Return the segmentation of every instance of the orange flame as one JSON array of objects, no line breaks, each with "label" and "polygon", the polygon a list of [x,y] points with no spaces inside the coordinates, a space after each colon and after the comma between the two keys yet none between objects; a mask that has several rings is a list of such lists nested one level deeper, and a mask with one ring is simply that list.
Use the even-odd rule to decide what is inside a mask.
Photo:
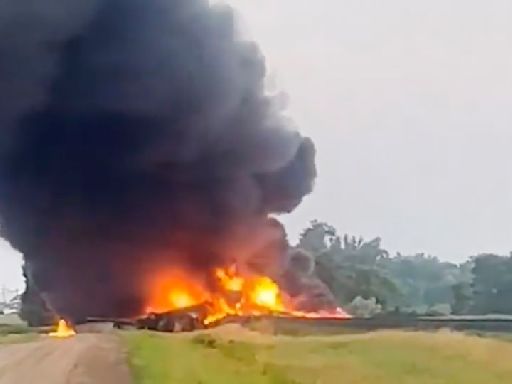
[{"label": "orange flame", "polygon": [[58,323],[56,331],[48,333],[50,337],[59,338],[68,338],[74,336],[76,333],[72,327],[68,325],[66,321],[64,319],[60,319]]},{"label": "orange flame", "polygon": [[188,292],[180,290],[170,291],[168,298],[171,305],[175,308],[184,308],[192,306],[196,304],[195,300]]},{"label": "orange flame", "polygon": [[184,272],[176,270],[166,271],[152,282],[152,288],[150,294],[151,300],[146,308],[146,312],[162,312],[190,307],[203,303],[207,299],[208,295],[201,285],[187,276]]},{"label": "orange flame", "polygon": [[328,312],[324,311],[311,313],[294,310],[292,302],[280,289],[279,285],[268,276],[252,275],[241,275],[235,265],[225,268],[218,268],[213,271],[213,277],[218,289],[207,289],[205,285],[192,278],[184,272],[176,271],[169,273],[162,279],[158,279],[153,284],[151,303],[147,308],[147,312],[162,312],[190,307],[204,303],[208,313],[203,321],[205,325],[211,324],[228,316],[255,316],[267,314],[274,314],[290,316],[311,317],[330,317],[345,318],[350,317],[341,308]]},{"label": "orange flame", "polygon": [[276,312],[282,312],[286,310],[282,302],[282,295],[278,286],[274,281],[267,277],[256,277],[248,280],[246,285],[247,291],[246,293],[249,297],[249,302],[257,306]]},{"label": "orange flame", "polygon": [[244,279],[237,275],[236,266],[234,265],[226,269],[218,268],[215,270],[215,274],[224,289],[235,292],[241,292],[243,288],[244,283]]}]

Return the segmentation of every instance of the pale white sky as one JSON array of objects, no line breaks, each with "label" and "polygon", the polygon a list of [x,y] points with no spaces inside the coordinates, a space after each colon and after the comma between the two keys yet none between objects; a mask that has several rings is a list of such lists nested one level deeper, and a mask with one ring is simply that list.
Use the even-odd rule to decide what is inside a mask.
[{"label": "pale white sky", "polygon": [[267,57],[272,77],[290,95],[291,105],[290,112],[303,132],[313,138],[317,144],[319,178],[315,192],[300,208],[284,221],[293,236],[313,218],[329,221],[341,231],[366,237],[381,236],[385,246],[392,251],[410,252],[425,251],[449,260],[458,261],[471,254],[486,251],[508,253],[512,248],[512,55],[512,2],[508,0],[314,0],[230,0],[240,13],[247,31],[258,41]]},{"label": "pale white sky", "polygon": [[0,293],[2,288],[19,289],[23,289],[24,286],[21,267],[22,263],[22,258],[20,254],[12,249],[7,242],[0,239]]},{"label": "pale white sky", "polygon": [[[341,231],[367,237],[382,236],[385,247],[392,251],[412,252],[425,251],[456,262],[468,255],[483,251],[507,253],[512,249],[512,63],[512,0],[230,0],[242,17],[243,31],[259,42],[267,58],[272,81],[290,95],[290,112],[304,134],[311,136],[317,144],[319,177],[316,190],[297,211],[284,219],[292,238],[313,218],[329,221]],[[20,258],[0,241],[0,285],[21,286]]]}]

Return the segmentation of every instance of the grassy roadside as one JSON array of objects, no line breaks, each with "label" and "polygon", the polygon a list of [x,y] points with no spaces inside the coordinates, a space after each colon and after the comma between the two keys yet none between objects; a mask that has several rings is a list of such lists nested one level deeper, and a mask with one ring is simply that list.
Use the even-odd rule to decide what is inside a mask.
[{"label": "grassy roadside", "polygon": [[0,345],[5,344],[19,343],[24,342],[31,341],[37,338],[38,336],[37,332],[33,329],[26,326],[25,324],[21,323],[4,324],[0,323]]},{"label": "grassy roadside", "polygon": [[26,326],[22,325],[1,325],[0,323],[0,336],[3,336],[11,334],[12,335],[19,335],[32,333],[35,331],[34,330]]},{"label": "grassy roadside", "polygon": [[0,345],[9,344],[28,342],[36,339],[39,335],[32,330],[26,327],[22,326],[0,326]]},{"label": "grassy roadside", "polygon": [[36,334],[10,334],[8,335],[0,335],[0,346],[3,345],[22,343],[28,342],[36,340],[39,336]]},{"label": "grassy roadside", "polygon": [[500,384],[512,381],[512,344],[499,341],[446,332],[434,333],[381,332],[356,336],[306,337],[295,338],[275,337],[266,335],[246,337],[244,331],[240,329],[240,337],[231,331],[228,336],[217,331],[192,335],[164,335],[136,332],[123,334],[128,350],[131,367],[137,384],[211,384],[252,383],[295,384],[331,383],[358,384],[375,383],[386,384]]}]

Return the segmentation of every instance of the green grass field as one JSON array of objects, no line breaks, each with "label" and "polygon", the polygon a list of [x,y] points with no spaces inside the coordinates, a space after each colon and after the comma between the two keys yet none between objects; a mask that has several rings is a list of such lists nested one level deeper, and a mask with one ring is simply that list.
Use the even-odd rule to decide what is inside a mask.
[{"label": "green grass field", "polygon": [[512,383],[512,343],[455,333],[443,332],[434,333],[380,332],[357,335],[291,337],[266,335],[248,331],[239,327],[230,326],[208,332],[193,334],[169,335],[136,332],[123,334],[127,346],[130,363],[137,384],[233,384],[237,383],[258,384],[263,383],[286,384],[427,384],[497,384]]},{"label": "green grass field", "polygon": [[17,315],[0,315],[0,344],[7,344],[23,342],[34,340],[38,336],[34,330],[28,327],[27,327],[25,323],[21,321]]},{"label": "green grass field", "polygon": [[8,334],[6,335],[0,335],[0,346],[2,345],[22,343],[33,341],[37,339],[39,335],[35,334]]}]

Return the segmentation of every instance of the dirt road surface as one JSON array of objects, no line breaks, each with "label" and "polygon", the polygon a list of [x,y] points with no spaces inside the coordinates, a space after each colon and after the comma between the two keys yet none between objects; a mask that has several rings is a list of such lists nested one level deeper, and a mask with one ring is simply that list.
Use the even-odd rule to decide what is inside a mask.
[{"label": "dirt road surface", "polygon": [[117,338],[113,335],[99,334],[81,334],[69,339],[51,339],[47,337],[33,342],[11,345],[0,346],[0,384],[27,384],[31,383],[46,384],[131,384],[130,374]]}]

